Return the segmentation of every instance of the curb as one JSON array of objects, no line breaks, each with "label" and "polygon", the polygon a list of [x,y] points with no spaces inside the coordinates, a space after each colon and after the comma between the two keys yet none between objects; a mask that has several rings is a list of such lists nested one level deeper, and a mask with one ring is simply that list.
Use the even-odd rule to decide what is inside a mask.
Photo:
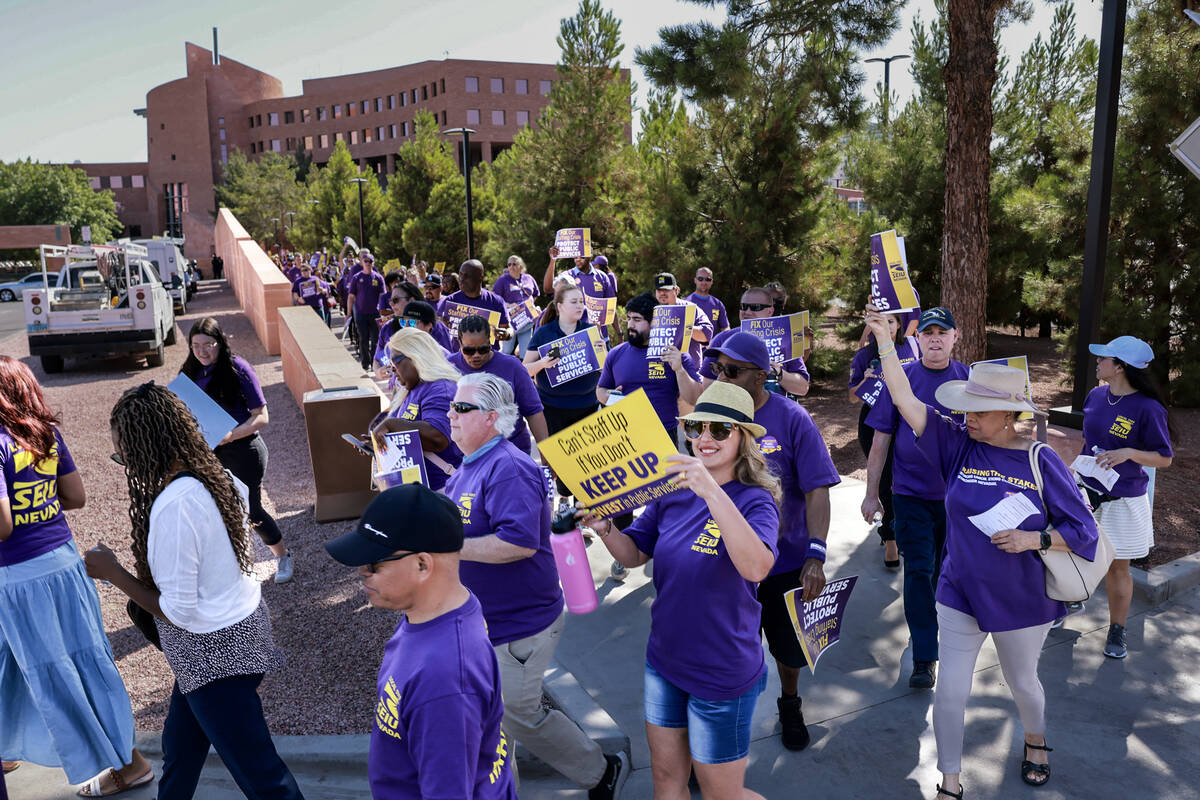
[{"label": "curb", "polygon": [[1135,595],[1154,606],[1160,605],[1190,589],[1200,583],[1200,551],[1147,570],[1136,568],[1129,569],[1133,578]]},{"label": "curb", "polygon": [[552,660],[544,676],[544,689],[551,702],[579,726],[588,737],[597,743],[606,754],[615,754],[621,752],[630,752],[630,742],[627,734],[620,729],[612,718],[579,683],[573,674],[556,660]]}]

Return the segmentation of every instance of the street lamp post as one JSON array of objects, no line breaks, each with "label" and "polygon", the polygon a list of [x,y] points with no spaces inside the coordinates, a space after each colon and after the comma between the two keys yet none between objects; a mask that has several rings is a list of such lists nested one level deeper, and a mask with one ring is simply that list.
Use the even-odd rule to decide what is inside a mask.
[{"label": "street lamp post", "polygon": [[271,218],[271,220],[274,224],[275,228],[275,232],[274,239],[276,245],[280,244],[279,243],[279,226],[280,218]]},{"label": "street lamp post", "polygon": [[444,135],[461,134],[463,138],[462,147],[462,161],[464,166],[465,180],[466,215],[467,231],[467,251],[468,259],[474,259],[471,181],[471,172],[469,139],[470,133],[476,133],[473,129],[462,127],[443,131]]},{"label": "street lamp post", "polygon": [[366,246],[364,231],[363,214],[363,206],[362,187],[367,179],[360,177],[350,179],[350,182],[356,183],[358,187],[359,223],[360,234],[358,243],[360,248]]},{"label": "street lamp post", "polygon": [[895,60],[906,59],[911,57],[907,54],[898,54],[883,58],[872,58],[866,59],[864,63],[884,63],[884,92],[882,108],[883,126],[886,127],[888,120],[888,107],[890,103],[890,63]]}]

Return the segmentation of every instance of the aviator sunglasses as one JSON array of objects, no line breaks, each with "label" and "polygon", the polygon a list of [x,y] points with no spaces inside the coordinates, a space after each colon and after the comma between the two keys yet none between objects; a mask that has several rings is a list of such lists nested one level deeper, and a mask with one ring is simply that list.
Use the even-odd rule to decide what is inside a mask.
[{"label": "aviator sunglasses", "polygon": [[723,441],[729,438],[734,427],[734,423],[715,421],[717,422],[685,420],[683,424],[686,438],[694,440],[699,439],[706,428],[714,441]]}]

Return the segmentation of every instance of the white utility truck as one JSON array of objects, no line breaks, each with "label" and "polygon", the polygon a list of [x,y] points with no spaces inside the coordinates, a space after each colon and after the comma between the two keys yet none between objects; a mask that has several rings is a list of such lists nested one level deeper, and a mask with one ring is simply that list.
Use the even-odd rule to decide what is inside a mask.
[{"label": "white utility truck", "polygon": [[[39,356],[46,373],[62,372],[66,356],[146,355],[147,366],[161,366],[164,362],[164,347],[175,343],[176,333],[172,298],[149,259],[146,248],[135,244],[110,245],[40,246],[43,283],[22,293],[30,354]],[[52,286],[53,272],[46,267],[48,259],[62,265]]]},{"label": "white utility truck", "polygon": [[[160,237],[158,238],[133,240],[134,244],[141,245],[147,249],[149,260],[156,266],[156,271],[168,289],[174,301],[174,307],[177,314],[186,314],[186,304],[195,292],[197,287],[196,281],[188,271],[189,260],[184,257],[182,250],[184,238]],[[109,244],[124,244],[123,241]]]}]

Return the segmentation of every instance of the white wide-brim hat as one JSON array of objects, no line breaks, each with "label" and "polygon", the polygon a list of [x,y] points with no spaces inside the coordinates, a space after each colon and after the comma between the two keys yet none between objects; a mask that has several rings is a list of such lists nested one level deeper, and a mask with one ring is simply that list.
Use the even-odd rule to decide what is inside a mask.
[{"label": "white wide-brim hat", "polygon": [[967,380],[948,381],[937,388],[935,394],[936,401],[954,412],[1015,411],[1029,412],[1043,416],[1048,415],[1035,405],[1025,393],[1026,376],[1023,370],[995,363],[980,363],[972,366]]}]

